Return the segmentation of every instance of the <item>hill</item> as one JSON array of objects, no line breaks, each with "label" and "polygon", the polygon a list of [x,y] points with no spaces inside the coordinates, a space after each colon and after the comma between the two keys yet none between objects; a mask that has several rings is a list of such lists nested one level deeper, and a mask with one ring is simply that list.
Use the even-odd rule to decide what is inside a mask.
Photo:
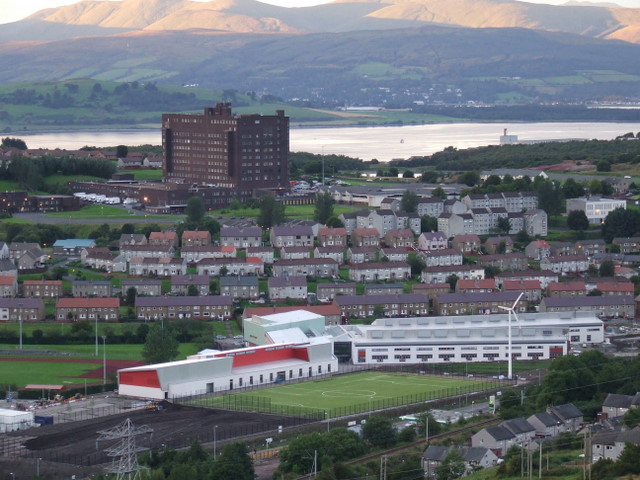
[{"label": "hill", "polygon": [[231,88],[241,92],[263,92],[308,106],[383,105],[390,107],[411,107],[415,102],[456,104],[477,103],[583,102],[637,97],[640,87],[640,46],[622,42],[598,40],[580,36],[523,29],[478,29],[427,26],[390,30],[297,34],[252,34],[222,33],[209,30],[135,32],[106,37],[88,37],[42,43],[0,43],[0,83],[31,81],[56,81],[80,78],[179,85],[198,85],[202,88],[222,90]]},{"label": "hill", "polygon": [[[252,0],[219,0],[207,2],[196,2],[185,0],[156,0],[88,1],[84,0],[67,6],[42,10],[23,21],[4,28],[0,41],[23,40],[43,40],[67,38],[78,33],[78,27],[95,26],[94,35],[110,35],[119,31],[148,30],[156,31],[171,30],[205,29],[236,33],[344,32],[357,30],[392,29],[410,26],[441,25],[475,28],[522,28],[570,33],[595,38],[614,39],[640,43],[640,8],[636,9],[574,4],[561,6],[541,5],[512,0],[381,0],[352,1],[338,0],[326,5],[302,8],[283,8]],[[54,27],[52,33],[38,26],[43,22]],[[61,26],[69,26],[68,34]]]}]

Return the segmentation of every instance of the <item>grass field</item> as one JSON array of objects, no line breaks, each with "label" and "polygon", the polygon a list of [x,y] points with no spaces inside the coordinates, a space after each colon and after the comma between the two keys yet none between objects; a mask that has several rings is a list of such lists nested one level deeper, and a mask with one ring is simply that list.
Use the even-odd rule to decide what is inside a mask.
[{"label": "grass field", "polygon": [[[28,384],[72,384],[76,385],[84,382],[83,375],[102,366],[102,363],[68,362],[52,362],[50,358],[42,361],[8,361],[4,360],[0,361],[0,375],[4,387],[8,384],[15,385],[20,388]],[[87,383],[101,383],[103,379],[91,378],[87,378]]]},{"label": "grass field", "polygon": [[442,397],[475,392],[487,386],[486,382],[453,377],[449,378],[423,375],[377,372],[361,372],[318,380],[274,386],[254,391],[218,396],[205,399],[206,406],[213,407],[263,409],[271,411],[280,410],[296,410],[302,413],[325,411],[328,417],[333,417],[424,401]]}]

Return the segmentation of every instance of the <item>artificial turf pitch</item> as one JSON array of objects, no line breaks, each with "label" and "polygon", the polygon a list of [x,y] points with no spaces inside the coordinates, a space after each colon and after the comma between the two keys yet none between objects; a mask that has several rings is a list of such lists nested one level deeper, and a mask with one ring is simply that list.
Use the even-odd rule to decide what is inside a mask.
[{"label": "artificial turf pitch", "polygon": [[244,409],[253,407],[262,410],[261,406],[267,406],[271,409],[286,410],[288,409],[311,412],[325,411],[331,417],[361,412],[369,410],[425,401],[443,397],[480,391],[488,387],[487,382],[462,378],[428,376],[424,375],[380,372],[376,371],[349,374],[330,377],[323,379],[292,383],[208,398],[205,402],[207,406]]}]

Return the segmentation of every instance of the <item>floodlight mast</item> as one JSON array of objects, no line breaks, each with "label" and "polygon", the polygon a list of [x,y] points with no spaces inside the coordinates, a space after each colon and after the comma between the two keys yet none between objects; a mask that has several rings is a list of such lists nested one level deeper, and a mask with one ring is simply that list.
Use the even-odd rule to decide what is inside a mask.
[{"label": "floodlight mast", "polygon": [[515,310],[518,303],[524,294],[522,291],[516,300],[511,307],[498,306],[498,308],[508,311],[508,370],[507,377],[510,381],[513,376],[513,369],[512,346],[512,325],[511,318],[512,314],[518,320]]}]

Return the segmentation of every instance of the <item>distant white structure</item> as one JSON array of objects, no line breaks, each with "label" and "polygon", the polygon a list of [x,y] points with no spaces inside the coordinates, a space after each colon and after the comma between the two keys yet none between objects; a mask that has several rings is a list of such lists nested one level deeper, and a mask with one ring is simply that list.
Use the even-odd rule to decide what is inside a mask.
[{"label": "distant white structure", "polygon": [[503,131],[503,135],[501,135],[499,140],[501,145],[512,144],[517,144],[518,142],[518,136],[516,135],[507,135],[507,129],[506,127]]},{"label": "distant white structure", "polygon": [[35,425],[34,420],[34,413],[31,411],[24,411],[8,409],[0,409],[0,433],[3,433],[21,430],[33,427]]},{"label": "distant white structure", "polygon": [[615,199],[611,198],[604,198],[592,196],[593,197],[585,197],[570,199],[567,200],[566,209],[567,214],[575,210],[579,210],[584,211],[590,223],[595,224],[603,223],[608,214],[614,210],[620,208],[626,209],[626,200]]}]

